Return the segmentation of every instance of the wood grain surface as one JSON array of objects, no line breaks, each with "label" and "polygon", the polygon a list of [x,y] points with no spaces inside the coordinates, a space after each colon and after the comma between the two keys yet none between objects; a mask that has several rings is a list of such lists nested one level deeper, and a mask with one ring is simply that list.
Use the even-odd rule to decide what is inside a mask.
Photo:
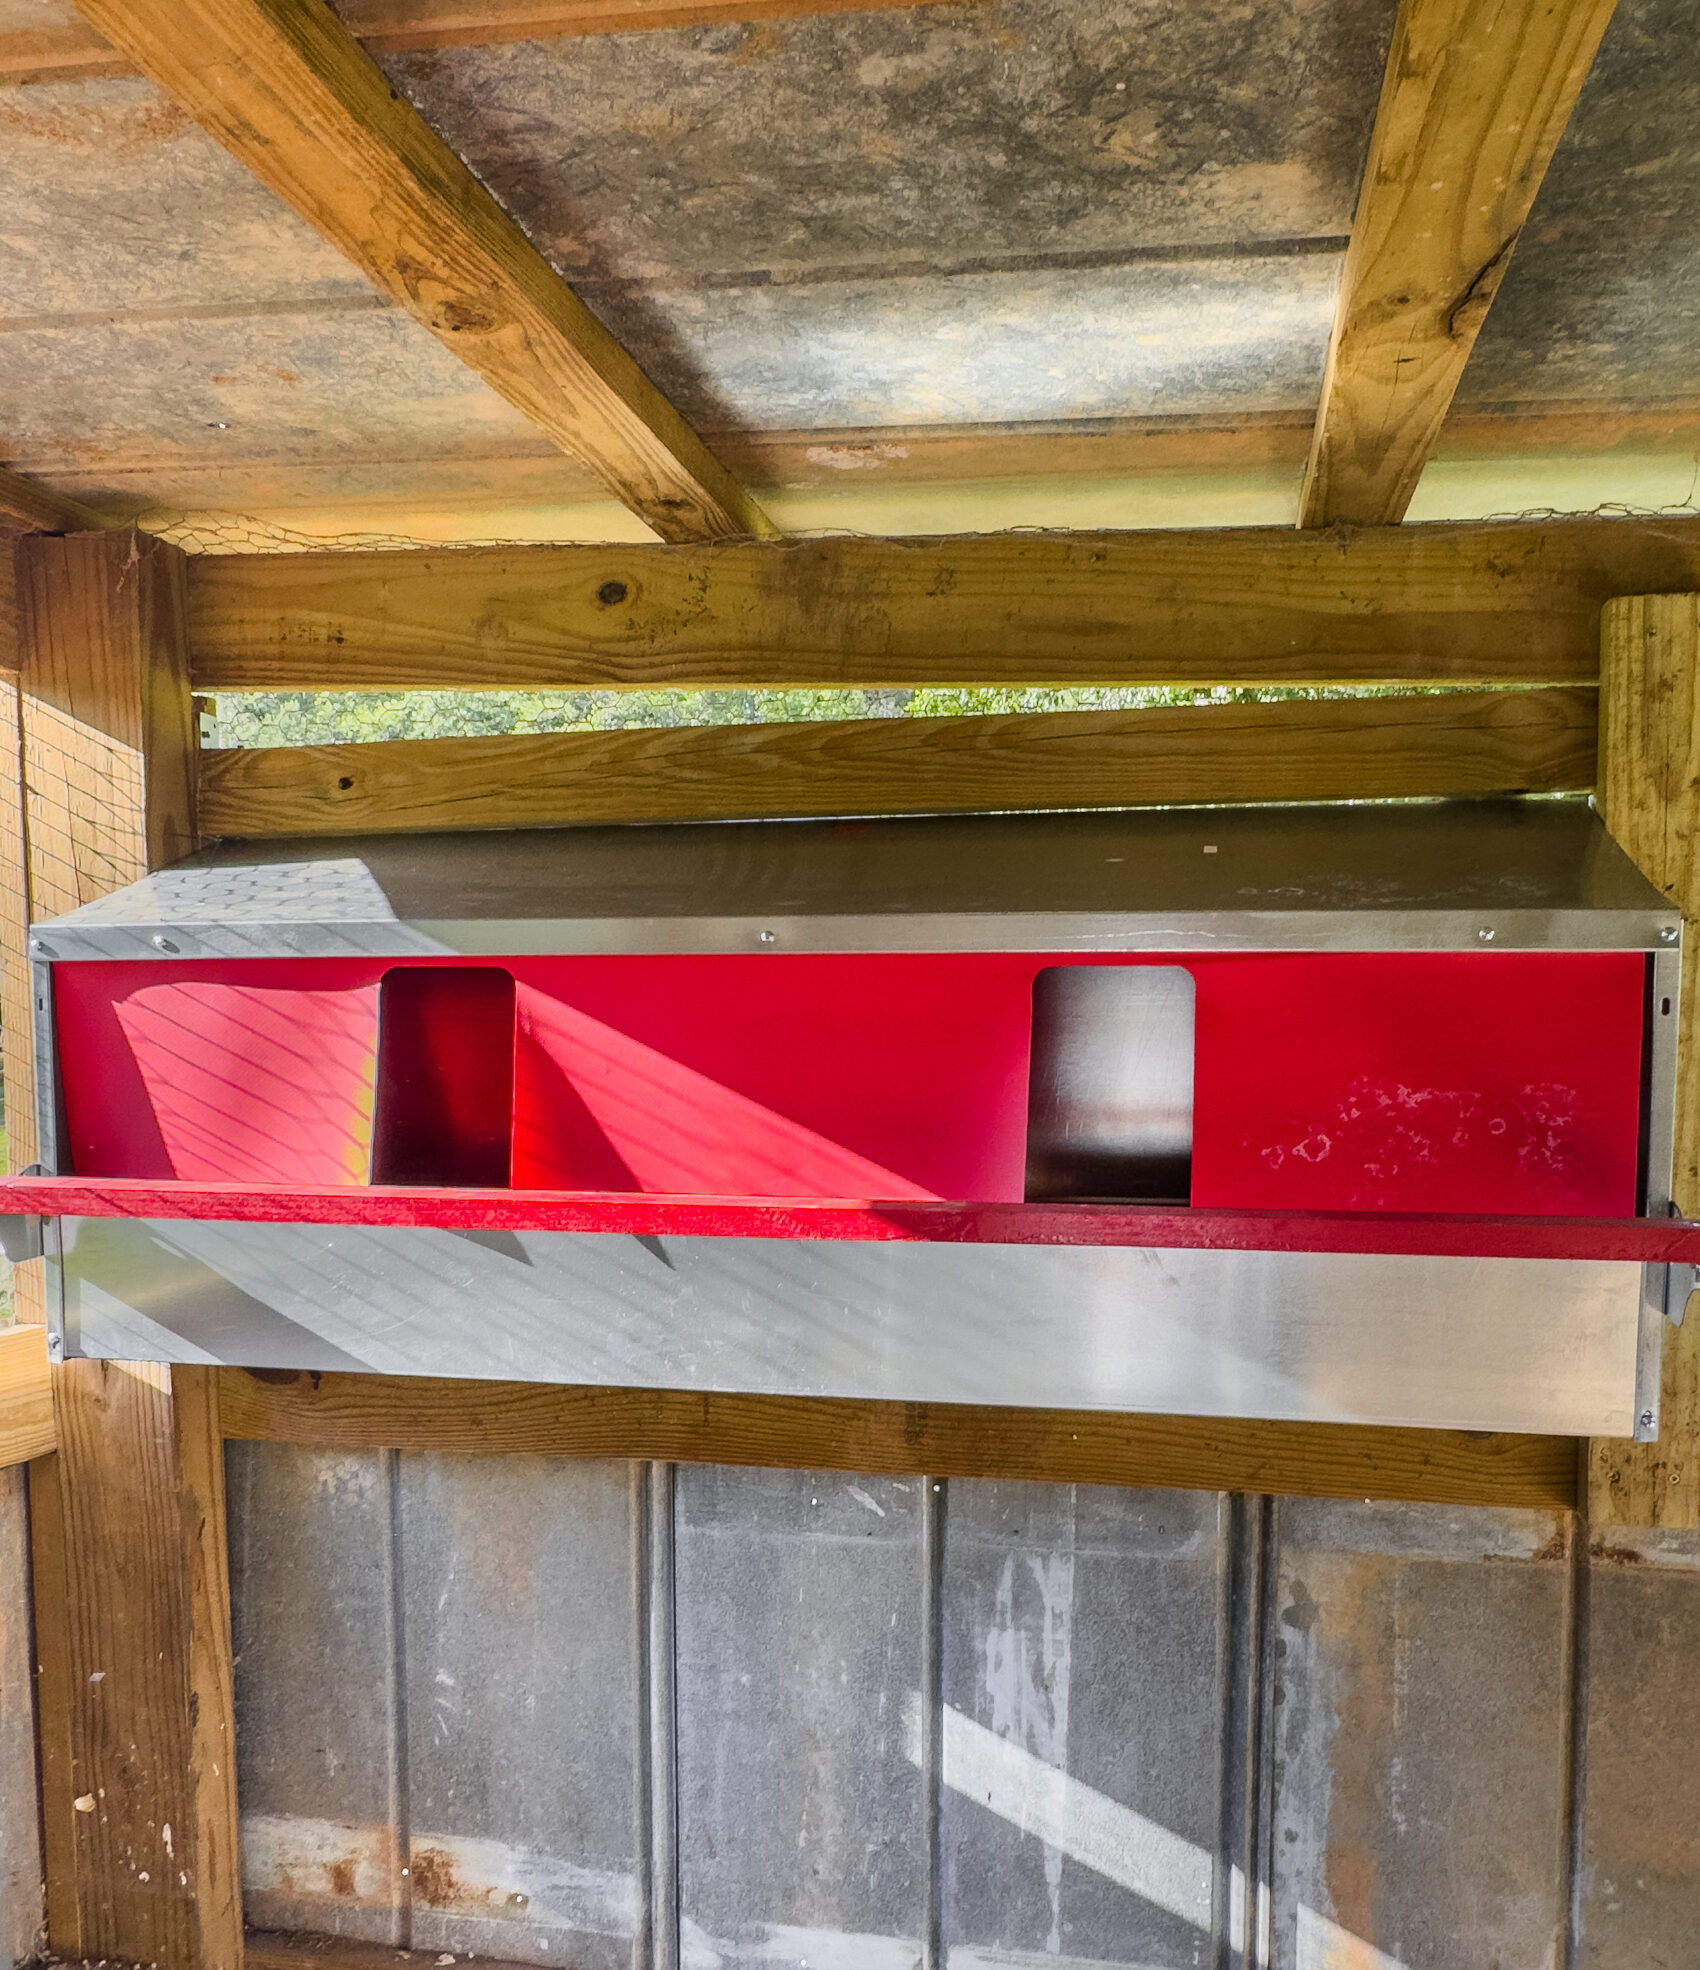
[{"label": "wood grain surface", "polygon": [[[1599,797],[1602,815],[1614,838],[1688,919],[1681,983],[1673,1195],[1680,1210],[1700,1209],[1700,941],[1692,933],[1700,908],[1700,593],[1627,597],[1608,606],[1602,618],[1601,767]],[[1691,1310],[1681,1328],[1664,1327],[1660,1432],[1653,1444],[1596,1439],[1588,1452],[1588,1510],[1596,1526],[1700,1527],[1700,1310]]]},{"label": "wood grain surface", "polygon": [[84,17],[192,114],[213,137],[520,411],[593,470],[601,481],[666,540],[700,540],[772,533],[771,523],[467,167],[433,130],[323,0],[81,0]]},{"label": "wood grain surface", "polygon": [[360,1375],[221,1370],[223,1428],[233,1438],[355,1449],[386,1448],[482,1455],[526,1453],[775,1467],[1292,1493],[1303,1495],[1564,1507],[1575,1501],[1577,1457],[1573,1439],[937,1404],[910,1404]]},{"label": "wood grain surface", "polygon": [[329,689],[1190,683],[1587,682],[1598,676],[1600,606],[1613,595],[1700,587],[1700,518],[1337,529],[1321,535],[1262,529],[897,540],[837,539],[694,548],[599,546],[198,557],[191,568],[189,634],[196,689]]},{"label": "wood grain surface", "polygon": [[216,750],[201,754],[200,821],[208,836],[240,838],[611,823],[1431,796],[1587,789],[1594,779],[1595,693],[1582,687],[1078,713],[879,719],[752,726],[656,728],[313,747]]},{"label": "wood grain surface", "polygon": [[1455,391],[1613,11],[1615,0],[1401,0],[1338,298],[1319,411],[1301,502],[1301,526],[1401,521],[1440,433]]}]

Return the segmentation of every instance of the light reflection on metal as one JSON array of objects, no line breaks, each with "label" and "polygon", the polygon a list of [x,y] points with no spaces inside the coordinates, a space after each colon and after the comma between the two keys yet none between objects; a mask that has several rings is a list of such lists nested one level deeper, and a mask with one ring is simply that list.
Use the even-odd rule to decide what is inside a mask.
[{"label": "light reflection on metal", "polygon": [[[1642,1267],[1629,1261],[1513,1260],[1099,1247],[675,1238],[659,1252],[632,1237],[521,1232],[498,1251],[441,1229],[65,1219],[64,1325],[71,1352],[146,1359],[219,1359],[241,1365],[897,1400],[1005,1404],[1627,1436],[1635,1425]],[[468,1319],[467,1308],[500,1307],[501,1320]]]}]

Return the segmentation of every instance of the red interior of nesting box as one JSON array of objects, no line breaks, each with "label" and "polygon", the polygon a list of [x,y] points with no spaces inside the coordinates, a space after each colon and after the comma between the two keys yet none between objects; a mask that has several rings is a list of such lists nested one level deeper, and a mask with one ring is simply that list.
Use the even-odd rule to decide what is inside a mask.
[{"label": "red interior of nesting box", "polygon": [[69,1174],[288,1184],[424,1180],[673,1194],[1020,1200],[1024,1186],[1033,977],[1052,964],[1184,964],[1196,981],[1192,1203],[1202,1206],[1624,1216],[1636,1210],[1642,1102],[1645,960],[1633,953],[1110,955],[962,953],[91,963],[58,966],[55,1004]]}]

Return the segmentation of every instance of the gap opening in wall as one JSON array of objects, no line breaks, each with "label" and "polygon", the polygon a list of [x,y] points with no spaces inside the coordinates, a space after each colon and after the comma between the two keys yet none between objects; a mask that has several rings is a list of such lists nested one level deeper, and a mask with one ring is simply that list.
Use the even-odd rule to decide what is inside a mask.
[{"label": "gap opening in wall", "polygon": [[1444,694],[1464,686],[1360,685],[1248,686],[970,684],[955,686],[857,688],[779,687],[708,689],[399,690],[383,692],[328,690],[216,693],[203,720],[203,747],[222,749],[644,728],[686,728],[896,718],[1118,711],[1279,701]]}]

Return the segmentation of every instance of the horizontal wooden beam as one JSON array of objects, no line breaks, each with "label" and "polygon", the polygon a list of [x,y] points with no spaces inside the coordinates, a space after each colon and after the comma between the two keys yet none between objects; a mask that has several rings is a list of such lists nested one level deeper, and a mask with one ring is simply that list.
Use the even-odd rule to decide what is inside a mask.
[{"label": "horizontal wooden beam", "polygon": [[[926,4],[926,0],[348,0],[338,9],[358,38],[375,53],[739,23]],[[135,66],[84,20],[0,33],[0,84],[102,79],[136,73]]]},{"label": "horizontal wooden beam", "polygon": [[699,548],[604,546],[198,557],[191,569],[190,659],[197,689],[608,688],[1058,683],[1584,682],[1598,675],[1599,609],[1616,594],[1700,588],[1700,518],[1426,526],[1307,535],[1280,528],[913,540],[835,539]]},{"label": "horizontal wooden beam", "polygon": [[1402,0],[1342,276],[1316,427],[1301,502],[1301,526],[1386,524],[1402,520],[1438,438],[1457,386],[1614,9],[1615,0]]},{"label": "horizontal wooden beam", "polygon": [[53,1452],[58,1447],[45,1330],[41,1325],[18,1325],[0,1331],[0,1467],[16,1466]]},{"label": "horizontal wooden beam", "polygon": [[60,533],[100,528],[105,523],[76,501],[32,479],[0,467],[0,530]]},{"label": "horizontal wooden beam", "polygon": [[1596,691],[1564,687],[1510,692],[1457,692],[1111,712],[872,719],[746,726],[659,728],[202,753],[199,822],[205,835],[238,838],[607,823],[1440,796],[1584,790],[1594,781]]},{"label": "horizontal wooden beam", "polygon": [[1572,1439],[977,1406],[888,1403],[361,1375],[225,1369],[221,1377],[221,1419],[226,1437],[352,1450],[378,1448],[494,1455],[525,1453],[774,1467],[1291,1493],[1301,1495],[1568,1508],[1576,1499],[1578,1456]]},{"label": "horizontal wooden beam", "polygon": [[[823,497],[801,509],[822,521],[841,508],[847,524],[871,508],[899,516],[954,513],[961,532],[1004,532],[1042,512],[1081,511],[1089,503],[1140,513],[1186,506],[1200,497],[1281,496],[1308,456],[1313,414],[1283,411],[1074,421],[753,431],[705,427],[702,434],[718,458],[764,502],[812,493]],[[543,540],[559,509],[599,501],[603,488],[584,466],[536,433],[423,452],[397,441],[362,450],[359,493],[350,493],[347,462],[325,453],[289,461],[232,454],[164,455],[146,444],[104,451],[97,463],[51,464],[51,482],[76,496],[95,495],[115,513],[199,515],[228,547],[241,533],[259,553],[266,534],[294,532],[297,545],[349,535],[453,545],[460,540]],[[1551,477],[1606,468],[1621,491],[1625,469],[1637,474],[1648,507],[1681,497],[1700,446],[1700,398],[1633,403],[1568,399],[1453,407],[1435,457],[1507,489],[1507,507],[1518,471]],[[845,525],[832,531],[884,535],[937,534],[936,525]]]},{"label": "horizontal wooden beam", "polygon": [[544,433],[584,462],[612,492],[665,540],[713,540],[773,534],[772,524],[478,179],[355,39],[324,0],[80,0],[81,11],[243,164]]}]

